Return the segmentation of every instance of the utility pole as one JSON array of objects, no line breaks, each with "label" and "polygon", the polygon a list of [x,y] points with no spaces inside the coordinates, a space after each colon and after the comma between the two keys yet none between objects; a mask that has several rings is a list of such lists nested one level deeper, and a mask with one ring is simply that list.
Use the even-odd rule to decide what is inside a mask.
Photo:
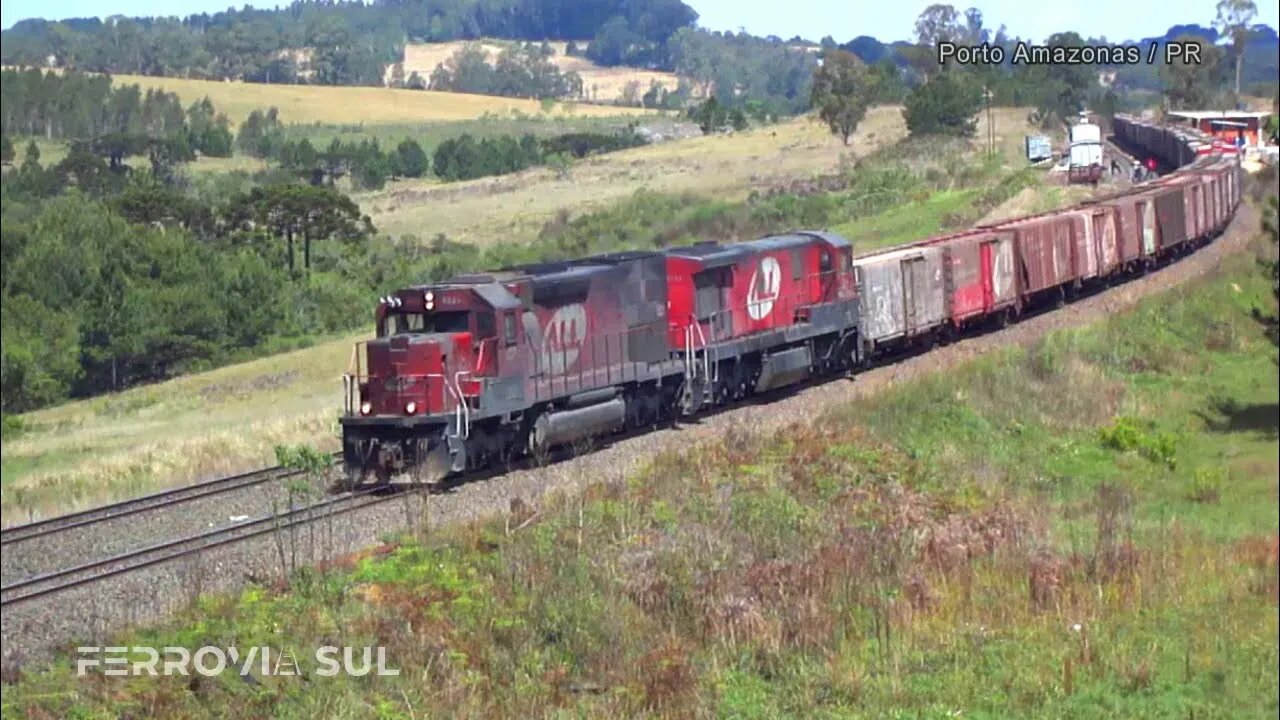
[{"label": "utility pole", "polygon": [[995,136],[991,106],[991,101],[993,94],[988,88],[984,87],[983,94],[987,119],[987,154],[989,157],[995,154]]}]

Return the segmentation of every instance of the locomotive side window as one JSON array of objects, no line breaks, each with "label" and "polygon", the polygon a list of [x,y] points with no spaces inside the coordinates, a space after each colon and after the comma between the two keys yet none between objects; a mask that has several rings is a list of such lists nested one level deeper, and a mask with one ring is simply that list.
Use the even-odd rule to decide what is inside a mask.
[{"label": "locomotive side window", "polygon": [[503,315],[504,333],[504,341],[507,346],[515,345],[517,339],[516,326],[516,319],[514,313],[507,313]]},{"label": "locomotive side window", "polygon": [[725,283],[724,278],[728,275],[719,268],[715,268],[693,274],[695,290],[695,316],[700,321],[706,321],[723,310],[722,288]]},{"label": "locomotive side window", "polygon": [[820,272],[825,273],[829,272],[833,269],[831,256],[829,250],[825,249],[820,253]]},{"label": "locomotive side window", "polygon": [[792,279],[797,282],[801,280],[803,275],[803,249],[799,248],[795,248],[790,252],[790,257],[792,272]]},{"label": "locomotive side window", "polygon": [[496,327],[494,314],[490,312],[483,312],[478,314],[477,319],[477,334],[480,339],[494,337],[496,333]]}]

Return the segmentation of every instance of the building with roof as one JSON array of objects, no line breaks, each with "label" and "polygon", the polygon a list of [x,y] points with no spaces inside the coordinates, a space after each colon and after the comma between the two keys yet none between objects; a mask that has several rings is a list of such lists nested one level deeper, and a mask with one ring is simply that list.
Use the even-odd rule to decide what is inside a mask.
[{"label": "building with roof", "polygon": [[1248,148],[1261,148],[1267,140],[1263,135],[1262,129],[1271,113],[1264,111],[1229,111],[1169,111],[1167,114],[1171,121],[1177,124],[1193,128],[1230,142],[1238,146],[1242,145]]}]

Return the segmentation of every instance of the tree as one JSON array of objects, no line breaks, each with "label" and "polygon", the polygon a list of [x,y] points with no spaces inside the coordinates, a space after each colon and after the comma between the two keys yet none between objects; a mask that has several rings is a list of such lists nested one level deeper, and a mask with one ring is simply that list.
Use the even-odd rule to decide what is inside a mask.
[{"label": "tree", "polygon": [[361,189],[374,190],[383,188],[387,177],[393,173],[393,163],[381,150],[376,140],[369,142],[362,142],[355,151],[352,164],[352,177],[355,185]]},{"label": "tree", "polygon": [[429,162],[426,154],[418,143],[411,139],[405,139],[396,147],[396,172],[403,177],[416,178],[422,177],[429,169]]},{"label": "tree", "polygon": [[1189,63],[1180,58],[1159,68],[1159,76],[1165,87],[1167,106],[1171,109],[1192,109],[1210,107],[1223,81],[1223,50],[1191,35],[1181,35],[1174,42],[1194,43],[1200,46],[1200,62]]},{"label": "tree", "polygon": [[904,117],[911,135],[926,135],[935,134],[967,137],[973,134],[976,124],[975,116],[982,103],[981,88],[977,87],[963,72],[937,73],[908,97],[905,104]]},{"label": "tree", "polygon": [[690,108],[689,113],[690,118],[696,122],[704,134],[711,134],[726,126],[728,119],[727,110],[720,103],[716,96],[712,95],[700,105]]},{"label": "tree", "polygon": [[[1097,87],[1096,69],[1087,65],[1051,64],[1031,68],[1030,73],[1036,88],[1037,113],[1041,123],[1047,126],[1055,122],[1069,122],[1084,108],[1092,89]],[[1052,34],[1045,42],[1052,47],[1080,47],[1085,41],[1075,32]]]},{"label": "tree", "polygon": [[79,330],[75,314],[69,310],[48,307],[25,294],[11,295],[6,293],[3,298],[4,311],[2,320],[4,341],[0,346],[0,408],[6,413],[23,412],[64,399],[73,385],[83,374],[80,362]]},{"label": "tree", "polygon": [[588,46],[586,53],[587,58],[601,65],[610,66],[622,65],[628,61],[632,55],[634,46],[642,42],[642,38],[631,30],[626,18],[619,16],[614,16],[603,25]]},{"label": "tree", "polygon": [[13,162],[15,155],[13,144],[6,134],[0,138],[0,161],[4,164],[10,164]]},{"label": "tree", "polygon": [[[953,6],[945,4],[934,4],[927,7],[918,17],[914,27],[918,44],[932,48],[942,41],[955,41],[964,37],[964,28],[961,23],[959,15]],[[981,16],[979,12],[977,17],[980,25]]]},{"label": "tree", "polygon": [[824,50],[821,67],[816,72],[811,87],[810,102],[818,111],[818,116],[830,129],[833,134],[839,135],[846,146],[852,134],[865,115],[869,102],[871,87],[870,77],[865,67],[852,53],[842,50]]},{"label": "tree", "polygon": [[1251,0],[1219,0],[1216,6],[1217,14],[1214,24],[1224,35],[1228,35],[1232,38],[1235,66],[1234,93],[1239,99],[1245,45],[1249,25],[1257,13],[1256,4]]},{"label": "tree", "polygon": [[296,271],[295,243],[300,240],[303,245],[303,269],[309,273],[311,266],[311,247],[314,240],[339,239],[353,242],[367,237],[372,229],[367,219],[361,216],[358,206],[345,195],[331,188],[297,184],[287,184],[253,188],[249,193],[233,199],[226,215],[245,230],[262,227],[273,236],[286,241],[289,271]]}]

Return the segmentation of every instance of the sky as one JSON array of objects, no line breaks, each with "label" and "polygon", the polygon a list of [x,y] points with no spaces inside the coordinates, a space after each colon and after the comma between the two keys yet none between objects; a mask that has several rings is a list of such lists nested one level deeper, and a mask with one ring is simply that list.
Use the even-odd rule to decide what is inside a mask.
[{"label": "sky", "polygon": [[[874,0],[684,0],[700,14],[699,25],[711,30],[745,30],[755,35],[800,36],[815,41],[827,35],[843,43],[859,35],[869,35],[886,42],[911,39],[915,19],[930,2],[898,2]],[[1129,0],[980,0],[973,2],[951,2],[958,9],[976,7],[984,13],[985,25],[994,29],[1005,23],[1011,36],[1042,40],[1053,32],[1073,30],[1086,37],[1105,37],[1113,41],[1161,35],[1172,25],[1197,23],[1208,27],[1215,15],[1215,0],[1161,0],[1153,14],[1152,3]],[[131,16],[184,15],[194,12],[213,12],[245,4],[244,0],[235,3],[224,0],[3,0],[0,4],[0,23],[5,29],[22,19],[33,17],[53,19],[120,14]],[[1273,0],[1259,0],[1257,21],[1276,28],[1280,23],[1280,5]],[[272,0],[247,3],[260,8],[278,4]]]}]

